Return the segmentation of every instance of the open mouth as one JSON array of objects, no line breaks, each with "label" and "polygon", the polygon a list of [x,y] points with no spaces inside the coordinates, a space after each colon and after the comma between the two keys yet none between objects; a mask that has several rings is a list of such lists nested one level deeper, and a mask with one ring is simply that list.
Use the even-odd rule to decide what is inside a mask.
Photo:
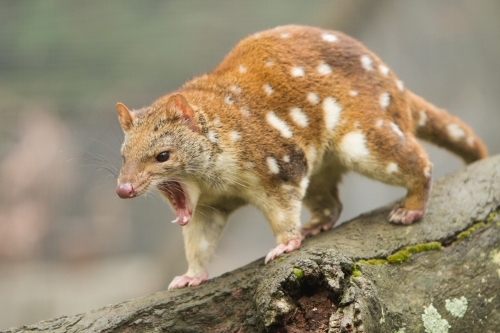
[{"label": "open mouth", "polygon": [[169,180],[157,185],[158,190],[168,199],[177,217],[176,220],[172,221],[173,223],[177,223],[182,226],[186,225],[191,219],[192,215],[192,209],[190,201],[186,191],[184,187],[179,181],[173,180]]}]

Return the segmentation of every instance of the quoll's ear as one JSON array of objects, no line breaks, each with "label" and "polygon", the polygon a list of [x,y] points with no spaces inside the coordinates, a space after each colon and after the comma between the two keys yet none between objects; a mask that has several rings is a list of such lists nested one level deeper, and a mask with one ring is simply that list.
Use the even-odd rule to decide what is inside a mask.
[{"label": "quoll's ear", "polygon": [[200,133],[200,129],[197,123],[195,117],[195,112],[189,103],[183,95],[179,94],[176,94],[169,97],[166,104],[166,109],[168,116],[183,123],[196,133]]},{"label": "quoll's ear", "polygon": [[117,103],[116,108],[117,108],[118,118],[123,131],[127,131],[132,127],[133,119],[132,115],[128,108],[123,104],[121,103]]}]

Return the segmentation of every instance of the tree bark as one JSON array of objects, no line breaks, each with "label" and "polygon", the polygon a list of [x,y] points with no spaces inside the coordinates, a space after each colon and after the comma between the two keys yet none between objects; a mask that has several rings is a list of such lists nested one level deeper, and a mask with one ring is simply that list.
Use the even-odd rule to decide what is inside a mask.
[{"label": "tree bark", "polygon": [[476,163],[436,181],[430,199],[427,214],[423,220],[410,226],[391,225],[386,220],[392,204],[363,215],[332,230],[306,240],[299,250],[281,257],[265,266],[262,259],[211,280],[201,286],[171,291],[164,291],[82,314],[64,317],[4,331],[9,333],[26,332],[334,332],[497,332],[500,328],[500,221],[497,214],[500,204],[500,155]]}]

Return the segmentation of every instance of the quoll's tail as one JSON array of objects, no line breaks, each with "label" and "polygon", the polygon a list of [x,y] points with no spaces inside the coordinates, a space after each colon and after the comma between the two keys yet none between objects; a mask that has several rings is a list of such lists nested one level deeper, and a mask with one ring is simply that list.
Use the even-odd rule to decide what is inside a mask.
[{"label": "quoll's tail", "polygon": [[414,125],[414,132],[417,137],[435,144],[448,150],[458,155],[468,164],[480,159],[484,158],[488,155],[487,150],[481,139],[472,131],[472,129],[459,119],[427,102],[422,98],[412,93],[412,102],[411,109]]}]

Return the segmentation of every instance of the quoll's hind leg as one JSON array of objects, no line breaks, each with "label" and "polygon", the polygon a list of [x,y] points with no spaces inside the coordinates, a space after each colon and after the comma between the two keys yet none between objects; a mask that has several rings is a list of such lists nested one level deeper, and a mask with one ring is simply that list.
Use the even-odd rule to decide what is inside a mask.
[{"label": "quoll's hind leg", "polygon": [[183,233],[185,245],[185,250],[188,263],[188,270],[184,275],[175,277],[167,289],[174,289],[187,286],[196,286],[207,280],[208,276],[207,265],[212,257],[220,235],[226,224],[228,216],[239,204],[229,208],[203,206],[198,204],[196,211],[192,219],[187,225],[183,227]]},{"label": "quoll's hind leg", "polygon": [[[416,140],[410,139],[408,143],[408,149],[409,153],[406,159],[402,156],[393,156],[401,163],[398,167],[398,171],[390,174],[394,177],[389,180],[395,185],[399,183],[408,190],[406,196],[401,203],[395,206],[388,216],[389,221],[396,224],[403,224],[407,225],[419,220],[425,215],[429,195],[432,185],[432,165],[427,158],[427,156]],[[392,164],[386,167],[388,171],[392,171],[396,167]]]},{"label": "quoll's hind leg", "polygon": [[315,235],[323,231],[328,230],[334,226],[340,216],[343,207],[339,199],[337,185],[341,177],[340,172],[325,169],[313,176],[310,183],[303,201],[305,205],[311,213],[311,218],[303,227],[301,231],[303,239],[307,237]]},{"label": "quoll's hind leg", "polygon": [[391,185],[404,187],[408,189],[407,195],[402,202],[393,209],[389,215],[389,221],[396,224],[411,224],[424,216],[432,181],[431,177],[432,165],[428,160],[425,152],[415,139],[412,133],[402,132],[393,122],[389,125],[370,132],[371,136],[365,136],[361,131],[348,133],[340,141],[340,151],[347,166],[364,175]]},{"label": "quoll's hind leg", "polygon": [[396,224],[410,224],[422,218],[425,214],[428,198],[432,185],[432,164],[430,164],[424,169],[426,179],[422,182],[419,182],[408,189],[407,195],[401,204],[395,206],[389,215],[389,221]]},{"label": "quoll's hind leg", "polygon": [[266,217],[275,236],[278,245],[268,253],[265,259],[265,264],[273,260],[283,253],[289,253],[300,247],[302,238],[300,234],[300,214],[302,194],[300,188],[286,185],[284,185],[281,189],[276,191],[272,196],[268,197],[266,202],[256,206],[261,209]]}]

